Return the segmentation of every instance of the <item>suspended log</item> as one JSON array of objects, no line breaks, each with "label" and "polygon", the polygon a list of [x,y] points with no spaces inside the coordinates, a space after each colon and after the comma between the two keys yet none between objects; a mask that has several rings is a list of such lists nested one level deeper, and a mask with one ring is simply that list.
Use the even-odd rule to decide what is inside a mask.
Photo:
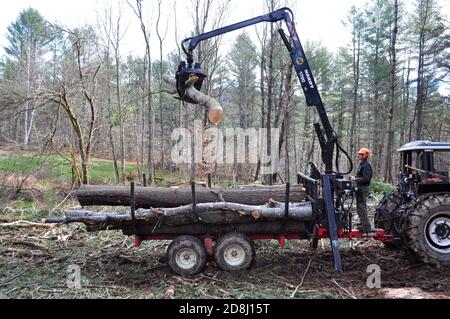
[{"label": "suspended log", "polygon": [[[270,221],[278,221],[286,219],[298,222],[306,222],[312,220],[312,207],[310,202],[294,203],[290,203],[287,218],[285,215],[285,207],[284,203],[276,202],[270,202],[264,205],[246,205],[237,203],[217,202],[215,203],[200,203],[195,206],[189,205],[173,208],[162,208],[138,209],[135,213],[135,222],[138,224],[152,224],[156,227],[177,225],[182,226],[186,226],[194,224],[213,224],[217,225],[238,224],[247,224]],[[65,217],[59,218],[50,218],[45,221],[48,223],[65,223],[80,222],[89,225],[95,225],[94,230],[109,229],[117,229],[130,224],[133,222],[130,212],[117,212],[111,213],[99,212],[95,212],[84,210],[70,210],[65,213]]]},{"label": "suspended log", "polygon": [[[195,89],[194,85],[198,78],[196,77],[191,77],[185,84],[185,95],[195,102],[195,103],[204,107],[208,110],[208,118],[212,124],[218,124],[222,121],[224,113],[222,108],[219,102],[215,99]],[[163,79],[167,84],[171,85],[176,93],[176,79],[166,75],[163,75]],[[179,99],[178,95],[175,97]]]},{"label": "suspended log", "polygon": [[[281,202],[285,202],[285,185],[267,186],[219,189],[221,188],[196,188],[196,199],[197,203],[223,202],[247,204],[248,205],[259,205],[267,203],[270,199]],[[192,203],[192,194],[190,188],[155,188],[135,187],[136,208],[167,207],[177,207],[187,205]],[[126,187],[91,185],[84,185],[77,190],[77,197],[82,207],[91,205],[100,206],[130,206],[130,188]],[[305,200],[305,192],[303,187],[296,185],[291,187],[290,192],[290,202],[301,202]]]}]

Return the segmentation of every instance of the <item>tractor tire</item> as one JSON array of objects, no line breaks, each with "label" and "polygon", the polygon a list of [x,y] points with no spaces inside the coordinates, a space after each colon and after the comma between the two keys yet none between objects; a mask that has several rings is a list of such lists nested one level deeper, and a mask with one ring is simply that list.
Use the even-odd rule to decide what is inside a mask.
[{"label": "tractor tire", "polygon": [[[393,219],[395,215],[395,212],[399,209],[402,204],[402,195],[397,191],[385,194],[384,196],[376,208],[376,212],[374,218],[374,226],[384,230],[386,234],[392,235],[397,238],[399,234],[396,232],[393,223]],[[400,243],[392,242],[394,243],[384,243],[385,247],[389,249],[400,249]]]},{"label": "tractor tire", "polygon": [[225,271],[233,272],[248,269],[250,268],[255,258],[255,251],[253,242],[248,237],[241,233],[227,233],[219,239],[215,248],[215,253],[214,253],[216,262],[219,268]]},{"label": "tractor tire", "polygon": [[413,254],[418,260],[426,263],[445,266],[450,266],[450,193],[437,193],[424,195],[420,197],[406,210],[405,221],[403,228],[403,238],[404,244]]},{"label": "tractor tire", "polygon": [[206,265],[207,257],[206,250],[202,241],[196,237],[184,235],[176,238],[169,246],[167,250],[167,258],[170,268],[176,273],[182,276],[188,276],[200,273]]}]

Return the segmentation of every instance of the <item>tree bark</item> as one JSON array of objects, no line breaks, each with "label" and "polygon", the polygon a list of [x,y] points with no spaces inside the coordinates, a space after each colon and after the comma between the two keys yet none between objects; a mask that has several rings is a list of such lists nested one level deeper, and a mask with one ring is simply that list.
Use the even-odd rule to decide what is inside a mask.
[{"label": "tree bark", "polygon": [[142,10],[142,1],[136,0],[136,8],[130,4],[136,16],[138,17],[145,42],[146,54],[147,61],[148,65],[147,72],[147,80],[148,90],[147,95],[148,113],[148,156],[147,160],[148,172],[148,178],[150,183],[153,184],[155,183],[154,151],[153,149],[154,139],[154,127],[155,123],[152,99],[152,64],[151,55],[150,38],[150,34],[147,29],[143,21]]},{"label": "tree bark", "polygon": [[426,102],[426,86],[424,76],[425,51],[426,33],[426,29],[428,20],[429,12],[429,1],[427,0],[424,5],[424,10],[423,19],[421,22],[421,27],[419,37],[418,67],[417,68],[417,88],[416,103],[414,115],[412,122],[411,120],[409,139],[411,140],[412,125],[416,122],[416,129],[415,140],[421,140],[423,133],[423,113],[424,105]]},{"label": "tree bark", "polygon": [[[135,219],[133,220],[130,212],[117,212],[109,213],[81,210],[67,211],[64,217],[46,219],[46,223],[65,223],[80,222],[86,224],[89,231],[94,231],[110,229],[122,229],[124,233],[165,234],[201,234],[218,235],[235,230],[246,233],[272,233],[279,232],[288,233],[305,231],[305,223],[313,219],[311,202],[295,203],[290,203],[288,213],[285,217],[285,204],[280,202],[270,202],[264,205],[254,206],[223,202],[197,204],[195,213],[192,205],[173,208],[139,209],[134,213]],[[284,224],[287,218],[289,223]]]},{"label": "tree bark", "polygon": [[384,182],[393,182],[392,171],[392,151],[394,140],[394,131],[393,129],[394,115],[396,92],[396,45],[398,29],[398,0],[394,0],[394,11],[393,24],[394,24],[392,32],[390,50],[390,58],[391,56],[390,67],[389,104],[390,104],[388,115],[388,140],[386,156],[387,156],[386,168],[384,176]]},{"label": "tree bark", "polygon": [[[285,185],[267,187],[261,186],[224,189],[216,188],[196,188],[196,202],[200,203],[222,201],[238,203],[250,205],[260,205],[265,203],[272,199],[276,201],[285,202]],[[136,207],[140,208],[161,207],[176,207],[186,205],[192,203],[192,196],[190,188],[152,188],[136,187],[135,191]],[[81,206],[87,206],[91,205],[102,206],[126,206],[130,205],[130,189],[127,187],[122,187],[95,185],[85,185],[77,190],[77,196]],[[305,192],[303,188],[299,186],[292,186],[290,190],[290,202],[300,202],[305,200]]]}]

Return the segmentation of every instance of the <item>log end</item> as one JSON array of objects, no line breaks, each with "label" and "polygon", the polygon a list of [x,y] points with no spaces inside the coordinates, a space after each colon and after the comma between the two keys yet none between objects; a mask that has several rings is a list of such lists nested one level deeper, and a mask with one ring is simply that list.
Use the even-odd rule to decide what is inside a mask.
[{"label": "log end", "polygon": [[224,114],[224,112],[221,106],[219,105],[215,105],[217,106],[212,106],[209,110],[208,114],[208,118],[211,123],[216,125],[220,123],[222,121]]}]

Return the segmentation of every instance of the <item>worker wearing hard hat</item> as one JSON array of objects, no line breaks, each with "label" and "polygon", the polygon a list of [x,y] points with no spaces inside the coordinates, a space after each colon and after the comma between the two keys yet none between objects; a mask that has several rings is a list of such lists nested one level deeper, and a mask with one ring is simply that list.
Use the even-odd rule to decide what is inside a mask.
[{"label": "worker wearing hard hat", "polygon": [[367,211],[367,199],[370,189],[370,184],[372,177],[372,169],[371,165],[368,160],[370,156],[370,150],[366,148],[362,148],[357,152],[358,159],[360,163],[357,172],[357,176],[351,176],[350,179],[355,181],[357,187],[356,194],[357,208],[357,212],[360,220],[360,224],[357,229],[365,233],[370,232],[371,228],[370,222],[368,218]]}]

